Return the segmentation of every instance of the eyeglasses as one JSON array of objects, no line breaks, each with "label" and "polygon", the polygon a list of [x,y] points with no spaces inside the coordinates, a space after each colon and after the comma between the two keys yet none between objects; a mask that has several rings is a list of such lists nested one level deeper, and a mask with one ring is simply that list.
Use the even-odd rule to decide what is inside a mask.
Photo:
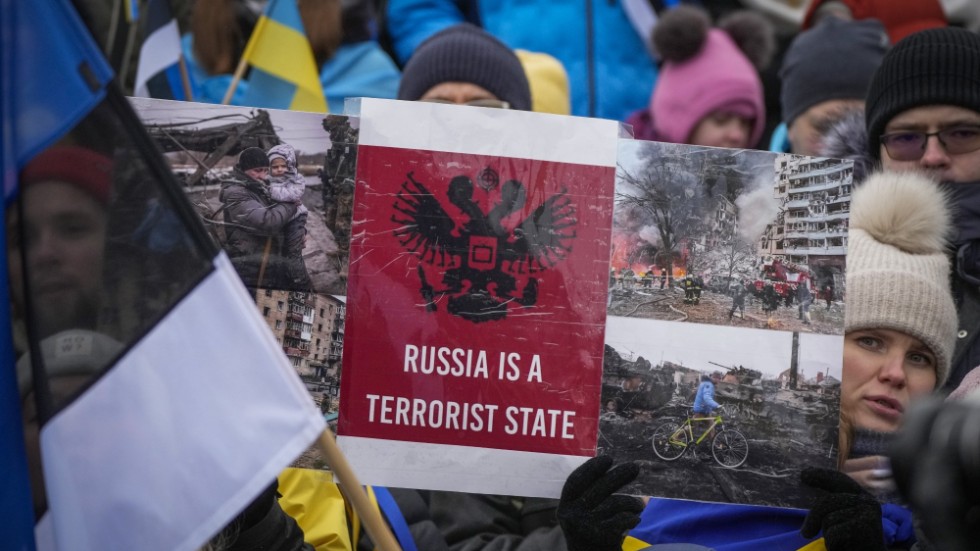
[{"label": "eyeglasses", "polygon": [[503,109],[510,109],[510,104],[506,101],[495,99],[476,99],[461,103],[450,100],[439,98],[426,98],[419,101],[434,103],[460,105],[481,107]]},{"label": "eyeglasses", "polygon": [[885,148],[890,158],[897,161],[915,161],[920,159],[924,154],[929,137],[935,136],[948,154],[955,155],[973,152],[980,149],[980,126],[956,126],[932,133],[912,131],[901,131],[884,134],[880,136],[880,141]]}]

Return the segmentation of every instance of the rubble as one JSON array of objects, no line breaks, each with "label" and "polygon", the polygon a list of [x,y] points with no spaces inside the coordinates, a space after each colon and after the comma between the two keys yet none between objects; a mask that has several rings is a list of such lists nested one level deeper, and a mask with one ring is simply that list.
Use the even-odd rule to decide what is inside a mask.
[{"label": "rubble", "polygon": [[771,316],[764,311],[760,300],[751,296],[745,296],[744,318],[736,311],[733,317],[729,318],[733,300],[729,295],[713,291],[709,288],[703,289],[699,304],[684,304],[684,291],[678,288],[668,289],[628,289],[612,288],[607,313],[614,316],[701,323],[705,324],[826,334],[841,334],[843,325],[844,309],[843,303],[833,301],[828,308],[823,300],[810,306],[811,324],[805,324],[799,319],[797,305],[786,306],[782,301]]},{"label": "rubble", "polygon": [[603,397],[604,410],[600,418],[599,449],[620,459],[640,462],[642,474],[626,491],[630,493],[737,503],[762,503],[779,506],[805,507],[814,496],[798,482],[799,465],[832,465],[837,449],[839,385],[803,384],[797,389],[785,388],[780,380],[764,378],[762,373],[748,366],[716,364],[727,376],[716,387],[716,398],[727,410],[726,427],[737,428],[750,443],[748,462],[736,469],[725,469],[710,461],[700,461],[699,456],[711,456],[706,447],[670,463],[659,460],[651,450],[651,436],[656,427],[667,420],[683,422],[692,404],[701,372],[668,362],[656,366],[642,357],[626,360],[607,344],[604,356]]}]

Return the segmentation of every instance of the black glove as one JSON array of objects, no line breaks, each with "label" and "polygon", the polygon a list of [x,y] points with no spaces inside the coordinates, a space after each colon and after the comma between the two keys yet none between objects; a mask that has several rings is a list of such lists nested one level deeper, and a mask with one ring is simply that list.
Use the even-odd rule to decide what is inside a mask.
[{"label": "black glove", "polygon": [[907,498],[920,521],[926,537],[936,548],[951,551],[966,551],[975,549],[980,537],[980,420],[980,407],[975,404],[947,402],[934,398],[916,404],[906,413],[904,425],[896,434],[889,452],[896,484],[903,496]]},{"label": "black glove", "polygon": [[632,462],[620,464],[612,469],[613,461],[610,456],[599,456],[589,460],[570,474],[564,485],[557,511],[558,520],[565,535],[569,551],[620,551],[626,532],[638,524],[640,512],[644,509],[643,501],[634,496],[614,495],[616,491],[636,478],[639,472],[639,466]]},{"label": "black glove", "polygon": [[226,551],[313,551],[313,547],[305,543],[303,532],[294,519],[284,512],[278,502],[278,480],[274,481],[244,509],[212,542],[221,542],[220,548]]},{"label": "black glove", "polygon": [[881,507],[877,500],[846,474],[830,469],[807,468],[802,471],[801,478],[805,485],[830,492],[820,498],[807,514],[800,534],[806,538],[814,538],[822,529],[827,551],[885,551]]}]

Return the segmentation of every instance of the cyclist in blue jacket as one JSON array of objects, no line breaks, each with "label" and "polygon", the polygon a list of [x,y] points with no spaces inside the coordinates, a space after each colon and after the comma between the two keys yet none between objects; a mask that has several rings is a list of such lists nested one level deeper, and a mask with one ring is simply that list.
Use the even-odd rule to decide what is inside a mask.
[{"label": "cyclist in blue jacket", "polygon": [[715,385],[720,381],[721,377],[720,373],[715,372],[710,375],[702,375],[700,384],[698,388],[693,407],[695,414],[709,415],[721,405],[714,400],[715,389]]}]

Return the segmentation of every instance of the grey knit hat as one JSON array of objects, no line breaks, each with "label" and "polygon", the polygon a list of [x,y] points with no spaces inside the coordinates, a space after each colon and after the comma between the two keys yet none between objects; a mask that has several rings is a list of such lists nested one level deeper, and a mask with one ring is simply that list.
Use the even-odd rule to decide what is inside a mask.
[{"label": "grey knit hat", "polygon": [[964,29],[950,27],[925,30],[911,35],[898,42],[886,55],[872,81],[866,101],[866,121],[869,139],[869,153],[876,159],[880,159],[880,137],[889,121],[898,114],[915,107],[930,105],[952,105],[980,112],[980,35]]},{"label": "grey knit hat", "polygon": [[781,85],[780,97],[783,120],[788,124],[812,106],[831,100],[865,100],[872,77],[882,60],[889,45],[888,35],[882,24],[876,20],[845,21],[836,17],[824,18],[816,27],[799,34],[787,49],[779,74]]},{"label": "grey knit hat", "polygon": [[957,325],[957,316],[950,288],[950,265],[945,250],[952,226],[946,198],[937,184],[924,176],[912,173],[879,173],[871,176],[852,196],[846,267],[846,292],[845,331],[878,328],[897,330],[921,340],[936,355],[936,388],[942,386],[949,374]]},{"label": "grey knit hat", "polygon": [[513,109],[531,110],[531,96],[529,83],[521,62],[513,50],[485,31],[471,24],[463,23],[448,28],[430,37],[418,46],[404,68],[399,87],[397,99],[415,101],[432,87],[444,82],[465,82],[477,85],[493,93],[498,99],[508,102]]}]

